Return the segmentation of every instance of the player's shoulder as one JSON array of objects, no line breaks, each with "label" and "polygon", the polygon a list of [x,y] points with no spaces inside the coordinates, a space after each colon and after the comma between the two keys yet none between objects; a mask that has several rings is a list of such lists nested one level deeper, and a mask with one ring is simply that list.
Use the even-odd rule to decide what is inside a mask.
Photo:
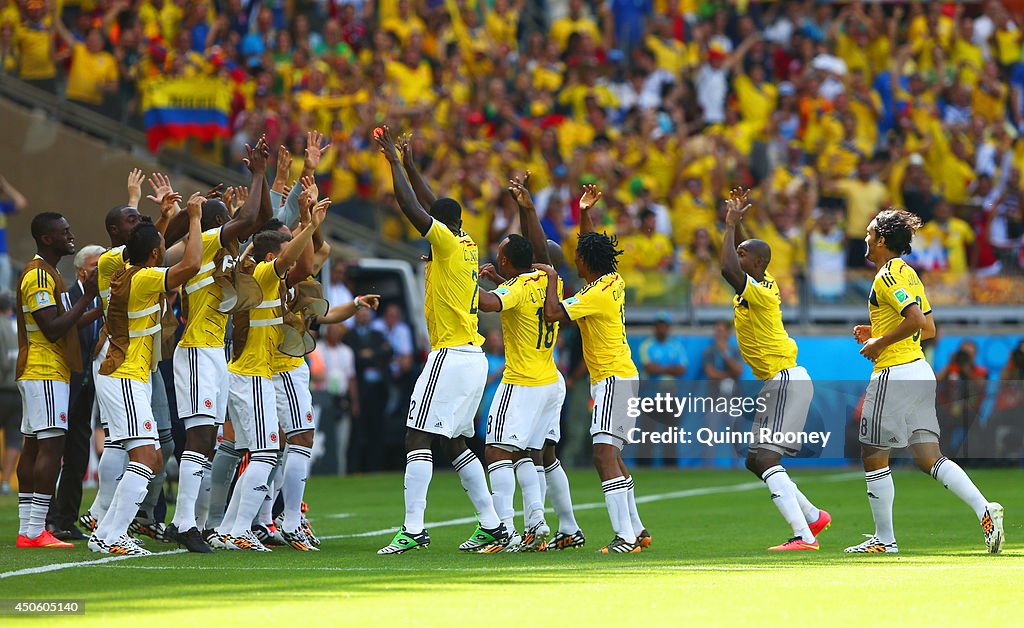
[{"label": "player's shoulder", "polygon": [[617,286],[624,284],[624,281],[618,273],[608,273],[600,277],[589,283],[579,290],[580,294],[585,294],[593,292],[605,293]]},{"label": "player's shoulder", "polygon": [[884,286],[892,287],[909,283],[920,283],[920,279],[913,267],[908,264],[901,258],[894,258],[880,267],[875,277],[875,283]]}]

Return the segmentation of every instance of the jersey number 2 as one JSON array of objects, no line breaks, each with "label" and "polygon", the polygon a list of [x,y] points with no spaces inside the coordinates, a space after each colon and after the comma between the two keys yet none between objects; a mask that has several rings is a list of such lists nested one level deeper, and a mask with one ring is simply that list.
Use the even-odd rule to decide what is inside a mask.
[{"label": "jersey number 2", "polygon": [[477,314],[478,310],[477,302],[478,298],[478,294],[479,288],[477,287],[478,275],[478,271],[472,271],[473,291],[469,313],[470,315]]},{"label": "jersey number 2", "polygon": [[[920,341],[921,335],[921,329],[918,329],[915,333],[912,338],[913,341],[916,342]],[[922,300],[920,296],[919,296],[914,299],[919,308],[923,307],[922,306]]]}]

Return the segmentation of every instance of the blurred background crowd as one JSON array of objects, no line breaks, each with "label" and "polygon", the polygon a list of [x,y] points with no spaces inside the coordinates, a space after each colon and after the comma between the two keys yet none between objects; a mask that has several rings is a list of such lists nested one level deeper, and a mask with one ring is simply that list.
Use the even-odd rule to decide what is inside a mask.
[{"label": "blurred background crowd", "polygon": [[872,270],[865,268],[862,239],[873,213],[890,204],[908,207],[925,221],[910,260],[925,276],[933,303],[942,304],[1024,302],[1021,278],[1024,81],[1020,16],[1001,2],[772,2],[675,0],[0,0],[0,66],[5,72],[131,125],[142,126],[145,84],[171,77],[200,81],[213,77],[231,85],[230,138],[178,141],[180,148],[217,164],[238,168],[245,145],[261,135],[292,150],[295,173],[303,166],[304,132],[311,127],[328,134],[333,146],[315,170],[320,187],[336,203],[333,210],[372,226],[388,239],[417,240],[395,208],[387,165],[369,142],[370,129],[384,119],[401,130],[415,130],[415,156],[432,183],[464,204],[465,230],[493,251],[503,235],[518,228],[514,203],[504,190],[509,174],[527,170],[548,236],[573,249],[581,184],[597,181],[606,192],[600,218],[627,253],[621,263],[633,303],[728,304],[731,295],[718,276],[722,195],[736,184],[753,187],[756,213],[748,229],[770,243],[785,303],[863,303]]}]

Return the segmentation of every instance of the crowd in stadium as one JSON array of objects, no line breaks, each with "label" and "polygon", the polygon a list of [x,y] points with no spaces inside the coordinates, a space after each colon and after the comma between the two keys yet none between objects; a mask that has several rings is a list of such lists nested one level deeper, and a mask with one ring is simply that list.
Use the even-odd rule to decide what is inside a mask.
[{"label": "crowd in stadium", "polygon": [[734,185],[752,185],[759,208],[752,230],[771,244],[786,301],[861,302],[864,230],[872,215],[889,204],[904,206],[926,220],[910,262],[930,275],[937,302],[1005,302],[1019,270],[1024,222],[1020,206],[1024,71],[1019,20],[1000,3],[866,3],[661,1],[647,2],[400,0],[301,3],[191,0],[9,0],[0,14],[0,56],[5,71],[44,88],[63,89],[67,99],[141,125],[139,94],[147,82],[166,77],[218,76],[232,83],[231,138],[184,147],[215,162],[238,168],[244,145],[261,136],[292,148],[294,170],[302,168],[303,130],[312,127],[329,134],[333,149],[317,167],[318,182],[335,204],[355,200],[391,208],[378,225],[387,238],[414,239],[394,207],[386,164],[377,158],[368,133],[378,119],[403,120],[422,131],[415,138],[416,155],[429,180],[465,203],[467,232],[492,248],[516,226],[515,208],[498,174],[528,169],[548,235],[572,250],[581,184],[598,180],[607,191],[602,219],[635,261],[623,269],[635,303],[678,302],[677,287],[687,287],[693,305],[726,304],[731,295],[719,278],[717,249],[721,242],[721,197]]}]

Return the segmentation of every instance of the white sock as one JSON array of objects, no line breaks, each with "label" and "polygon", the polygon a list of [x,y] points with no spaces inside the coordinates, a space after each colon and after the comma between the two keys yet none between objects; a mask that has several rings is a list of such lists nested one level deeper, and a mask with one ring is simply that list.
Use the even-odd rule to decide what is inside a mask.
[{"label": "white sock", "polygon": [[147,493],[139,509],[147,522],[156,522],[155,510],[166,482],[167,472],[167,462],[174,456],[174,445],[170,430],[161,430],[159,434],[161,454],[164,462],[159,471],[155,473],[153,479],[148,486]]},{"label": "white sock", "polygon": [[312,448],[289,444],[283,477],[284,515],[284,529],[289,532],[296,530],[301,524],[301,505],[311,463]]},{"label": "white sock", "polygon": [[629,514],[632,527],[636,536],[639,536],[640,534],[645,528],[640,518],[636,504],[635,495],[634,482],[632,476],[627,481],[628,487],[627,494],[627,498],[629,509]]},{"label": "white sock", "polygon": [[538,483],[540,491],[540,502],[543,509],[546,505],[547,487],[544,465],[535,465],[534,469],[538,477]]},{"label": "white sock", "polygon": [[195,508],[195,516],[197,528],[201,531],[207,529],[207,522],[210,506],[210,497],[212,478],[212,464],[209,460],[204,458],[203,467],[203,474],[199,492],[197,498]]},{"label": "white sock", "polygon": [[95,533],[98,538],[107,543],[116,543],[128,530],[129,525],[138,511],[139,506],[145,497],[150,482],[155,474],[145,465],[138,462],[129,462],[114,494],[113,499],[106,515],[100,523]]},{"label": "white sock", "polygon": [[558,518],[558,531],[567,534],[573,534],[581,529],[575,520],[569,484],[566,473],[557,459],[553,464],[545,469],[546,482],[551,500],[552,506]]},{"label": "white sock", "polygon": [[25,534],[28,538],[33,539],[39,536],[44,530],[46,515],[48,511],[52,495],[36,493],[31,494],[31,504],[28,521]]},{"label": "white sock", "polygon": [[809,501],[795,483],[793,481],[793,486],[797,500],[805,519],[808,524],[816,522],[820,517],[820,510]]},{"label": "white sock", "polygon": [[531,458],[522,458],[514,463],[513,468],[517,479],[521,488],[524,507],[524,529],[528,529],[544,520],[543,506],[537,474]]},{"label": "white sock", "polygon": [[277,450],[275,453],[276,460],[275,464],[271,470],[266,482],[268,489],[267,493],[251,525],[261,525],[268,528],[273,524],[273,507],[279,493],[283,484],[284,468],[284,461],[285,459],[284,450]]},{"label": "white sock", "polygon": [[104,517],[112,502],[114,493],[128,463],[128,454],[120,443],[112,443],[106,438],[98,465],[98,489],[93,503],[88,512],[99,521]]},{"label": "white sock", "polygon": [[223,440],[215,453],[211,466],[211,477],[207,519],[206,524],[207,528],[215,528],[219,530],[224,520],[230,486],[240,460],[240,453],[235,449],[233,441]]},{"label": "white sock", "polygon": [[196,515],[196,506],[205,474],[205,469],[208,462],[205,456],[193,451],[184,451],[180,459],[178,489],[174,515],[172,523],[180,532],[185,532],[197,526]]},{"label": "white sock", "polygon": [[794,535],[809,543],[813,543],[815,539],[809,528],[806,520],[795,495],[795,485],[790,479],[784,467],[779,464],[766,470],[761,476],[771,493],[772,499],[783,518],[791,527]]},{"label": "white sock", "polygon": [[888,544],[895,543],[895,538],[893,526],[893,506],[895,494],[895,489],[889,466],[875,471],[865,472],[867,493],[875,525],[875,534],[881,542]]},{"label": "white sock", "polygon": [[511,535],[515,531],[514,518],[514,508],[513,504],[515,488],[515,475],[512,462],[508,460],[499,460],[488,466],[488,473],[490,480],[493,502],[496,513]]},{"label": "white sock", "polygon": [[405,472],[404,489],[405,512],[404,529],[411,534],[417,534],[423,532],[427,493],[432,475],[433,466],[431,450],[427,449],[413,450],[407,454],[407,463]]},{"label": "white sock", "polygon": [[635,543],[636,539],[629,514],[628,495],[627,496],[628,485],[624,476],[620,476],[602,482],[602,489],[605,495],[605,499],[612,527],[616,535],[629,543]]},{"label": "white sock", "polygon": [[473,452],[467,449],[451,463],[458,473],[463,487],[467,493],[476,512],[480,526],[485,529],[492,529],[497,527],[501,522],[495,511],[493,503],[482,464]]},{"label": "white sock", "polygon": [[229,534],[233,537],[241,536],[251,530],[252,521],[259,511],[269,491],[267,481],[271,472],[277,460],[275,452],[255,452],[250,456],[250,461],[236,483],[235,492],[239,494],[237,512]]},{"label": "white sock", "polygon": [[975,511],[979,521],[984,517],[988,502],[963,469],[956,463],[945,457],[940,457],[931,469],[931,476],[939,481],[943,486],[951,491]]},{"label": "white sock", "polygon": [[33,494],[18,492],[18,499],[19,525],[19,536],[26,536],[26,531],[28,527],[31,510],[32,500]]}]

